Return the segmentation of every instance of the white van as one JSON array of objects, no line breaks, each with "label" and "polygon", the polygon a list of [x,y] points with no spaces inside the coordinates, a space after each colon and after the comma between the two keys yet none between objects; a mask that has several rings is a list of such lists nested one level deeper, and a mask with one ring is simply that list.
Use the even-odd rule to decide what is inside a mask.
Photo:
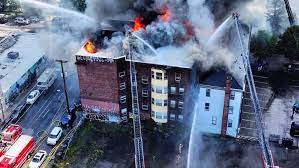
[{"label": "white van", "polygon": [[37,80],[37,85],[39,89],[46,90],[52,85],[57,77],[56,73],[54,68],[47,68]]}]

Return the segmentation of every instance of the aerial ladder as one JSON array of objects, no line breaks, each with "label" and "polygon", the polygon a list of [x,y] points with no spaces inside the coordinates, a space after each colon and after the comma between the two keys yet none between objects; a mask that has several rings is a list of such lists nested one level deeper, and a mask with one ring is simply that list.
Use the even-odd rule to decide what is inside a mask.
[{"label": "aerial ladder", "polygon": [[246,74],[246,78],[248,85],[253,108],[254,110],[256,123],[257,125],[259,143],[261,147],[262,151],[262,156],[264,167],[265,168],[279,168],[276,166],[274,166],[274,163],[270,148],[269,147],[268,141],[266,140],[265,131],[265,127],[263,121],[263,119],[262,110],[258,99],[256,90],[253,76],[251,66],[250,64],[248,51],[244,48],[241,32],[240,33],[241,25],[239,19],[239,14],[234,12],[233,16],[235,23],[242,53],[241,55],[242,57],[242,61],[243,61]]},{"label": "aerial ladder", "polygon": [[140,111],[139,106],[138,95],[136,71],[135,64],[133,60],[135,53],[134,44],[136,39],[137,38],[132,35],[133,31],[128,30],[126,35],[127,37],[127,59],[129,59],[130,65],[130,78],[131,86],[132,106],[132,115],[133,119],[134,135],[135,158],[135,167],[138,168],[145,168],[144,155],[143,146],[143,142],[141,128]]},{"label": "aerial ladder", "polygon": [[286,8],[288,14],[288,18],[291,26],[293,26],[295,23],[295,18],[292,11],[289,1],[290,0],[284,0]]}]

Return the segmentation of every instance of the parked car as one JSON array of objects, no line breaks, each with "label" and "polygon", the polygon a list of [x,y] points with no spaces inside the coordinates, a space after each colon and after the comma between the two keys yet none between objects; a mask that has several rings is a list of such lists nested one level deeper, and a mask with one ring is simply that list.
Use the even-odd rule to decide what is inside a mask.
[{"label": "parked car", "polygon": [[299,100],[298,100],[294,103],[293,107],[293,111],[297,113],[299,113]]},{"label": "parked car", "polygon": [[293,122],[292,122],[290,130],[290,135],[293,136],[299,136],[299,122],[297,121]]},{"label": "parked car", "polygon": [[47,140],[47,144],[50,145],[56,145],[56,144],[59,140],[61,138],[62,134],[63,131],[61,127],[54,127],[50,134],[49,135]]},{"label": "parked car", "polygon": [[25,17],[16,17],[14,21],[16,24],[21,25],[26,25],[30,24],[30,20],[28,19],[23,18]]},{"label": "parked car", "polygon": [[26,104],[21,104],[17,106],[13,111],[10,117],[12,121],[17,121],[22,114],[23,114]]},{"label": "parked car", "polygon": [[6,15],[2,14],[0,14],[0,24],[4,24],[8,22],[8,17],[7,19]]},{"label": "parked car", "polygon": [[27,98],[26,103],[29,104],[34,104],[39,97],[40,95],[40,91],[38,90],[33,90],[29,95]]},{"label": "parked car", "polygon": [[36,16],[33,16],[29,17],[29,18],[32,23],[36,23],[40,21],[40,19]]},{"label": "parked car", "polygon": [[29,168],[37,168],[41,167],[41,166],[45,160],[47,156],[47,152],[43,150],[39,150],[34,156],[32,160],[29,164]]}]

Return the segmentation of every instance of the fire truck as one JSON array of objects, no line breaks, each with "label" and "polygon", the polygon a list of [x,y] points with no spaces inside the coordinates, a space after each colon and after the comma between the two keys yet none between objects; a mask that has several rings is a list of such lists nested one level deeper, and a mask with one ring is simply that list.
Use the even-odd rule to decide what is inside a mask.
[{"label": "fire truck", "polygon": [[28,135],[21,135],[15,142],[0,158],[0,168],[20,168],[30,156],[34,151],[35,147],[35,141],[33,137]]},{"label": "fire truck", "polygon": [[8,126],[1,134],[2,138],[1,143],[2,141],[2,144],[6,145],[10,145],[14,143],[21,135],[22,133],[22,128],[18,125],[12,124]]}]

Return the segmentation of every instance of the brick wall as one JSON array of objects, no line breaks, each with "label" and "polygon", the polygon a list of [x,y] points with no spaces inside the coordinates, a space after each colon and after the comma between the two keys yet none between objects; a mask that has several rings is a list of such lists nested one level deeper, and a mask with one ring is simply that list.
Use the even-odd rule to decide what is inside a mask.
[{"label": "brick wall", "polygon": [[94,62],[90,63],[82,64],[77,65],[77,69],[78,73],[80,89],[80,95],[82,99],[89,99],[96,100],[113,103],[119,103],[119,91],[118,76],[116,63],[100,62]]}]

